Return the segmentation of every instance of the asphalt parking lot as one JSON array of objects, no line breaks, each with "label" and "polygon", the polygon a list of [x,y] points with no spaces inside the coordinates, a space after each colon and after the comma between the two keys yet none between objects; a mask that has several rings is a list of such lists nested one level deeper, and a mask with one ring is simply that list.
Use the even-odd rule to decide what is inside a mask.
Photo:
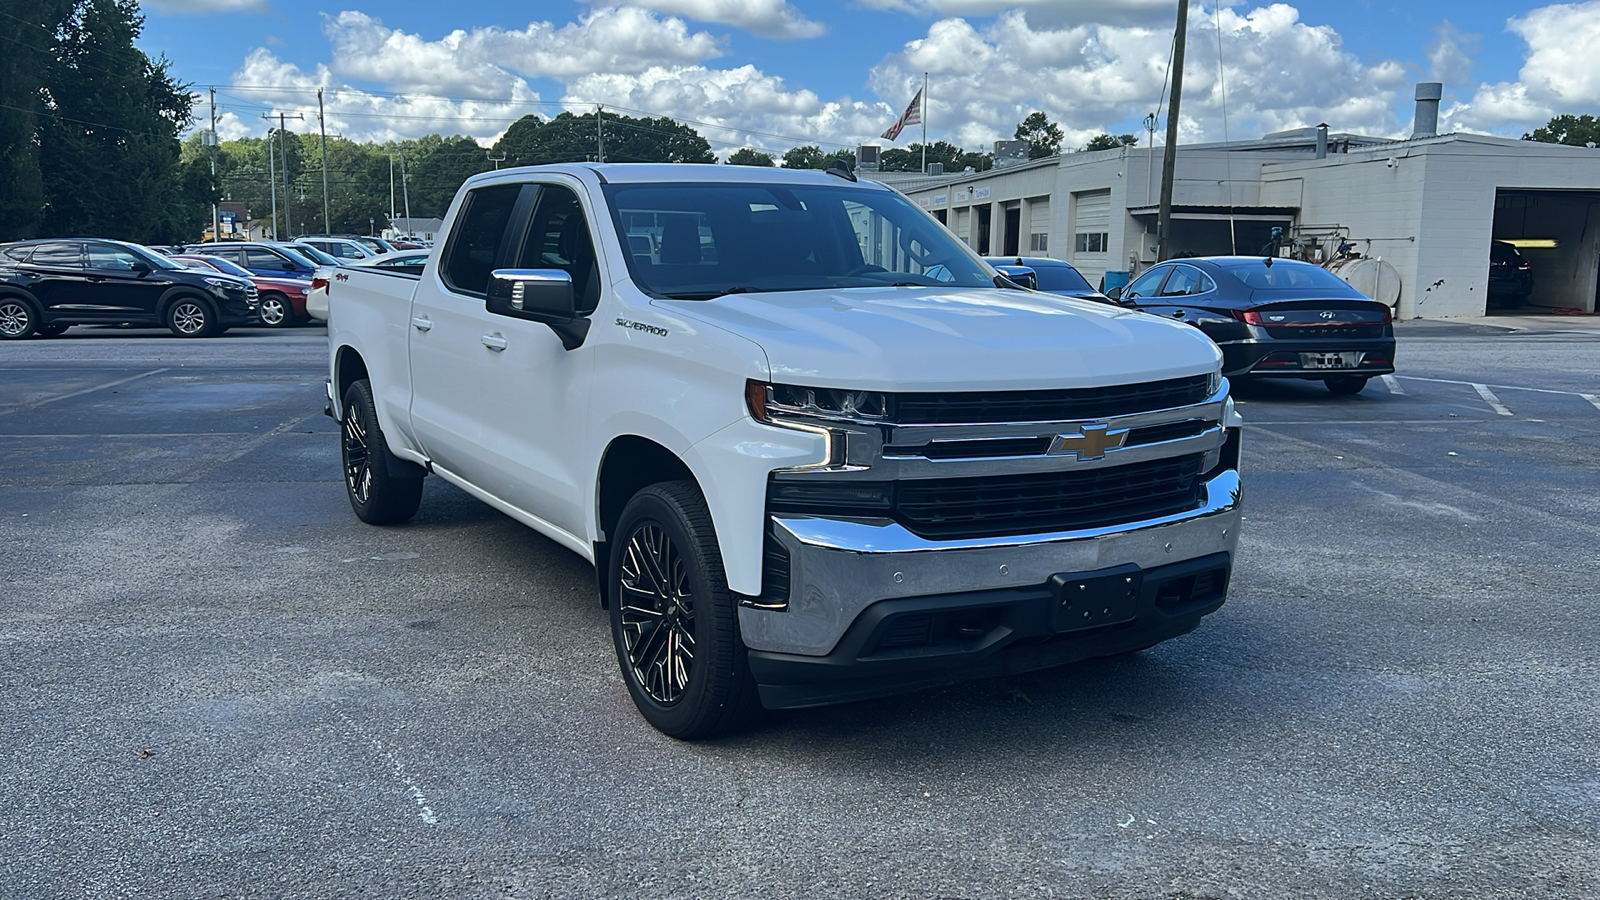
[{"label": "asphalt parking lot", "polygon": [[385,530],[359,524],[343,496],[334,423],[323,416],[324,331],[239,330],[217,340],[182,341],[153,330],[75,329],[62,339],[0,344],[0,534],[7,566],[0,609],[0,897],[551,897],[1590,898],[1600,896],[1600,590],[1600,473],[1600,328],[1586,319],[1403,324],[1397,376],[1346,398],[1305,382],[1243,386],[1247,520],[1230,602],[1196,632],[1138,656],[861,704],[771,715],[750,732],[700,745],[675,742],[649,729],[628,701],[584,562],[434,478],[413,524]]}]

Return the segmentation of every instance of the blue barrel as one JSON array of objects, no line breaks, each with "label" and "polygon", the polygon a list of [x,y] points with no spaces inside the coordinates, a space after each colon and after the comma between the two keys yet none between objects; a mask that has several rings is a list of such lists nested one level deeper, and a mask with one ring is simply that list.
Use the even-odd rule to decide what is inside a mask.
[{"label": "blue barrel", "polygon": [[1125,287],[1129,282],[1131,278],[1131,272],[1126,270],[1107,270],[1104,275],[1104,286],[1103,290],[1108,291],[1118,288]]}]

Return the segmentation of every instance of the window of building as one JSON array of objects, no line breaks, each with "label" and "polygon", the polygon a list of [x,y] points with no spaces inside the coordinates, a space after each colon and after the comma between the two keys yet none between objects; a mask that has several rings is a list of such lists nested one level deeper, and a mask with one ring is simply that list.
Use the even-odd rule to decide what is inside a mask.
[{"label": "window of building", "polygon": [[1048,252],[1048,233],[1034,233],[1030,235],[1030,251],[1037,252]]},{"label": "window of building", "polygon": [[1109,234],[1105,232],[1080,232],[1075,235],[1075,251],[1081,253],[1095,253],[1108,252],[1109,246]]}]

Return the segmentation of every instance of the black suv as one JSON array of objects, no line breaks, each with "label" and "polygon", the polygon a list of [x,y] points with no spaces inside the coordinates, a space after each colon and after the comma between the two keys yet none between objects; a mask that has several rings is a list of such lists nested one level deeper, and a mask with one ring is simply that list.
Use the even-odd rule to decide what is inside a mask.
[{"label": "black suv", "polygon": [[1491,246],[1487,296],[1490,305],[1517,306],[1522,304],[1532,292],[1533,284],[1532,267],[1514,244],[1504,241],[1493,241]]},{"label": "black suv", "polygon": [[48,239],[13,243],[0,247],[0,339],[22,339],[37,334],[48,337],[58,335],[74,324],[120,324],[163,325],[180,337],[203,337],[218,334],[233,326],[259,324],[256,289],[249,281],[220,273],[188,269],[142,246],[115,241],[91,239]]}]

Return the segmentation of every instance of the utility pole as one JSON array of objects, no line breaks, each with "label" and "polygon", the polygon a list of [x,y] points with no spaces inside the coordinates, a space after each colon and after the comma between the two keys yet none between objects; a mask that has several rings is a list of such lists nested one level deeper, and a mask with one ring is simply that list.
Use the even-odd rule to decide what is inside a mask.
[{"label": "utility pole", "polygon": [[928,98],[927,94],[928,84],[928,74],[925,70],[924,77],[924,86],[921,93],[922,101],[922,108],[920,117],[922,126],[922,172],[925,176],[928,172],[927,157],[927,116]]},{"label": "utility pole", "polygon": [[389,154],[390,196],[390,216],[389,214],[390,227],[393,228],[393,224],[396,217],[395,196],[394,164],[395,158],[393,154]]},{"label": "utility pole", "polygon": [[1171,211],[1176,155],[1186,37],[1188,0],[1179,0],[1173,57],[1172,89],[1168,115],[1157,226],[1157,261],[1163,261],[1169,258],[1170,251]]},{"label": "utility pole", "polygon": [[[211,87],[209,92],[210,100],[210,129],[209,138],[212,190],[217,191],[217,168],[218,138],[216,128],[216,117],[215,88]],[[220,213],[218,204],[215,199],[213,203],[213,218],[212,241],[221,241],[220,228]]]},{"label": "utility pole", "polygon": [[603,109],[602,105],[597,104],[596,111],[596,128],[597,148],[596,163],[602,163],[605,161],[602,130]]},{"label": "utility pole", "polygon": [[[272,144],[272,132],[269,124],[269,133],[267,137],[267,153],[269,164],[269,183],[272,201],[272,224],[271,229],[273,241],[278,240],[277,179],[276,175],[275,162],[276,155],[273,151]],[[270,115],[263,114],[263,118],[270,120]]]},{"label": "utility pole", "polygon": [[317,92],[319,110],[318,114],[321,137],[320,151],[322,174],[324,225],[324,234],[332,234],[329,210],[329,193],[326,130],[323,101],[323,89],[319,88]]},{"label": "utility pole", "polygon": [[[293,235],[292,220],[290,209],[290,179],[287,149],[285,121],[287,114],[278,112],[280,146],[282,153],[282,170],[284,181],[284,199],[285,229],[291,239]],[[302,115],[295,114],[294,118],[304,121]]]},{"label": "utility pole", "polygon": [[497,172],[500,166],[500,163],[507,159],[507,155],[504,153],[496,157],[491,151],[486,151],[487,158],[494,164],[494,168]]},{"label": "utility pole", "polygon": [[403,148],[397,148],[401,167],[401,187],[405,216],[407,223],[407,233],[412,233],[411,211],[409,205],[409,197],[406,166]]}]

